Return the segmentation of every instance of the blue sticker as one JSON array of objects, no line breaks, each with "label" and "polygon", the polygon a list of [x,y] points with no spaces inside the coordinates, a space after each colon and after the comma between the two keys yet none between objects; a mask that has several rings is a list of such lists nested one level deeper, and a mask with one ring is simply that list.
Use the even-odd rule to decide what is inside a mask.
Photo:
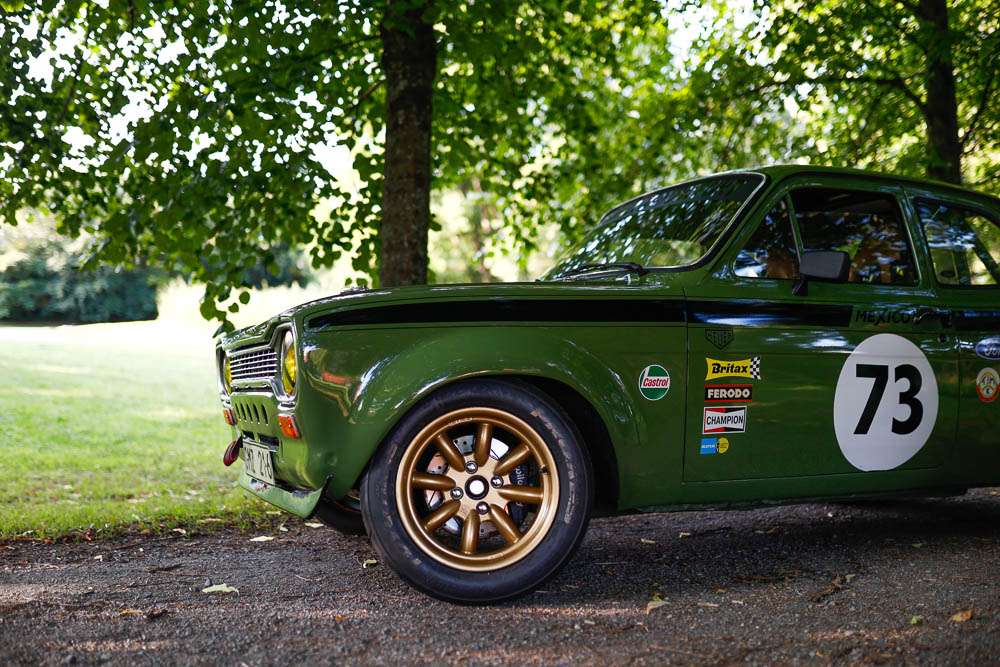
[{"label": "blue sticker", "polygon": [[976,344],[975,351],[979,357],[989,360],[1000,360],[1000,337],[993,337],[981,340]]},{"label": "blue sticker", "polygon": [[701,439],[701,445],[700,454],[704,455],[709,454],[721,454],[726,452],[729,447],[729,440],[724,437],[720,438],[705,438]]}]

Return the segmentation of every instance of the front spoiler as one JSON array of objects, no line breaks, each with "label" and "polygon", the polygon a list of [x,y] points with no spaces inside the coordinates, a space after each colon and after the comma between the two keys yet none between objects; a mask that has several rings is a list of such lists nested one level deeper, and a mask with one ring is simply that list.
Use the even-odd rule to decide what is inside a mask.
[{"label": "front spoiler", "polygon": [[332,477],[328,475],[321,488],[313,491],[298,490],[294,491],[287,491],[275,486],[265,485],[249,477],[244,467],[240,473],[238,482],[241,487],[255,496],[281,509],[303,518],[309,518],[314,514],[316,507],[321,499]]}]

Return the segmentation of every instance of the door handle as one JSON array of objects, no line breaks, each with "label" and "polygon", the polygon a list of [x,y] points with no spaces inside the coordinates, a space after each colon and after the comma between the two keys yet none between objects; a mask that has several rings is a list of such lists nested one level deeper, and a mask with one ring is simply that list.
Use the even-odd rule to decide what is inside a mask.
[{"label": "door handle", "polygon": [[952,327],[953,315],[952,311],[946,309],[930,308],[919,308],[914,319],[914,324],[918,325],[927,318],[936,317],[940,319],[941,323],[944,327]]}]

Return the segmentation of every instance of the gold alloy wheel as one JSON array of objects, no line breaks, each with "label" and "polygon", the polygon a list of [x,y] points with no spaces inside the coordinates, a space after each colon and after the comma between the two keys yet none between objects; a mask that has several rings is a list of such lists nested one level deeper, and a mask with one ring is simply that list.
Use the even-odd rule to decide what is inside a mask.
[{"label": "gold alloy wheel", "polygon": [[[396,476],[396,501],[405,530],[425,554],[448,567],[471,572],[493,571],[511,565],[531,553],[543,540],[554,522],[559,500],[558,472],[551,454],[542,437],[528,424],[509,412],[487,407],[474,407],[455,410],[435,419],[416,435],[404,451]],[[454,438],[461,433],[474,433],[473,449],[466,455],[455,445]],[[448,465],[441,475],[428,472],[427,462],[439,453]],[[510,479],[512,471],[524,465],[531,471],[527,485],[515,484]],[[518,524],[507,510],[509,503],[522,503],[530,509]],[[490,455],[495,433],[510,448],[497,460]],[[452,518],[461,522],[460,536],[454,536],[443,528]],[[432,507],[425,502],[428,491],[443,493],[443,501]],[[491,523],[500,537],[489,537],[481,524]]]}]

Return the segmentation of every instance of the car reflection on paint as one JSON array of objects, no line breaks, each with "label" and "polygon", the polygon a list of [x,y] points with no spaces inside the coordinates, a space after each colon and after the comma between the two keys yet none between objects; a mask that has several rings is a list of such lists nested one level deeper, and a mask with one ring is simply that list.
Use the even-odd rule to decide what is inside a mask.
[{"label": "car reflection on paint", "polygon": [[260,325],[224,336],[217,347],[220,398],[234,437],[224,460],[245,459],[239,484],[260,498],[301,517],[316,515],[344,532],[368,532],[380,558],[413,587],[444,600],[469,603],[501,601],[531,591],[567,563],[593,515],[915,493],[947,494],[1000,482],[1000,450],[994,442],[1000,407],[1000,199],[951,186],[848,170],[785,166],[733,172],[697,179],[638,197],[611,210],[536,283],[415,287],[350,292],[298,306]]}]

